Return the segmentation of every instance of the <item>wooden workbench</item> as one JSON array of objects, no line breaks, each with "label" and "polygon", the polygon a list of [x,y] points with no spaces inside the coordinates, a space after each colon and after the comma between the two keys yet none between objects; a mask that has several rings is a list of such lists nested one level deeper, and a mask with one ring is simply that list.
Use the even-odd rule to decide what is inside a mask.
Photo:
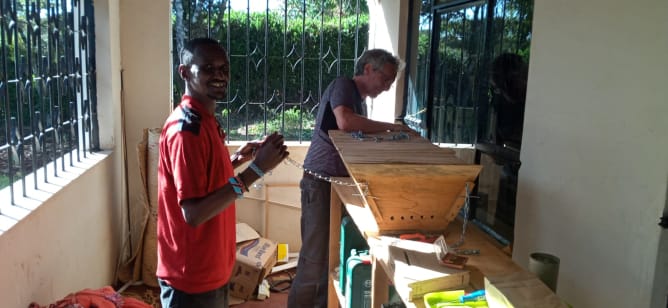
[{"label": "wooden workbench", "polygon": [[[338,277],[335,273],[339,263],[340,233],[341,217],[344,207],[372,247],[380,243],[379,238],[378,226],[370,209],[364,207],[362,199],[358,196],[358,192],[355,187],[333,184],[331,197],[330,222],[329,268],[330,274],[328,308],[339,307],[339,303],[346,303],[338,286]],[[481,252],[478,256],[469,256],[466,268],[470,273],[470,284],[467,288],[468,291],[480,289],[485,289],[485,277],[498,277],[524,275],[532,275],[513,262],[498,243],[472,224],[468,224],[465,239],[461,249],[476,249]],[[372,248],[372,307],[378,308],[388,300],[388,284],[395,281],[387,273],[393,273],[391,266],[388,262],[374,253]],[[542,302],[550,303],[550,307],[562,307],[561,302],[551,290],[535,277],[536,285],[523,291],[538,295]],[[459,240],[462,229],[462,224],[461,220],[455,220],[446,228],[446,241],[453,244]],[[407,307],[425,307],[421,300],[411,302],[406,298],[402,298]],[[337,178],[342,182],[352,182],[347,178]]]},{"label": "wooden workbench", "polygon": [[[332,185],[330,214],[329,289],[329,307],[335,307],[344,301],[338,286],[336,271],[339,261],[341,215],[344,207],[368,242],[372,261],[372,307],[377,308],[387,301],[388,283],[392,282],[407,307],[423,307],[420,296],[429,290],[444,288],[441,284],[431,287],[412,289],[415,283],[428,279],[422,270],[434,261],[437,272],[443,271],[437,259],[424,259],[430,263],[413,267],[404,249],[405,262],[393,258],[391,252],[401,248],[391,247],[396,240],[385,235],[419,232],[445,234],[447,243],[451,245],[459,240],[463,224],[455,218],[468,199],[482,166],[467,163],[458,158],[453,150],[438,147],[425,138],[392,132],[383,132],[370,134],[348,133],[337,130],[330,130],[329,135],[351,178],[336,179]],[[492,239],[472,225],[468,224],[464,243],[458,249],[477,249],[481,254],[469,257],[465,272],[452,273],[453,283],[446,285],[460,288],[468,283],[468,290],[489,289],[488,294],[494,294],[493,302],[523,302],[526,307],[546,307],[544,299],[558,303],[556,296],[539,280],[515,264]],[[408,296],[419,297],[411,302]],[[428,245],[425,249],[434,249]]]}]

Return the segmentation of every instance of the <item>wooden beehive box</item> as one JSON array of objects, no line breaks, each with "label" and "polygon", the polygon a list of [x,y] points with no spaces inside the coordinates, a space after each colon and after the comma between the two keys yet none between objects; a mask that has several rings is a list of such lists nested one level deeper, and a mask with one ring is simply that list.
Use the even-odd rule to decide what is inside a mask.
[{"label": "wooden beehive box", "polygon": [[398,133],[389,133],[365,134],[365,137],[383,138],[378,142],[367,138],[361,140],[344,131],[332,130],[329,134],[360,194],[364,196],[364,204],[372,213],[376,221],[379,233],[393,233],[397,231],[418,230],[433,232],[439,232],[445,230],[447,226],[457,215],[465,201],[467,183],[469,191],[473,189],[474,182],[481,170],[481,166],[468,164],[457,158],[453,150],[441,148],[434,145],[425,138],[413,137],[407,139],[391,140]]}]

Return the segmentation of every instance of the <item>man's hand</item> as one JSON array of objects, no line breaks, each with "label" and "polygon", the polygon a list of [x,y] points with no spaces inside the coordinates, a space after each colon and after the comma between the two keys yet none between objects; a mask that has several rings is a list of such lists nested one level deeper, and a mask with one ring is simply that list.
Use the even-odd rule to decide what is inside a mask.
[{"label": "man's hand", "polygon": [[263,172],[267,172],[273,169],[289,155],[287,148],[284,144],[284,137],[276,132],[274,133],[264,138],[264,139],[260,144],[256,151],[254,162]]},{"label": "man's hand", "polygon": [[408,126],[403,124],[392,124],[392,126],[389,130],[392,132],[403,132],[408,134],[412,136],[413,137],[417,137],[421,135],[416,131],[412,129]]},{"label": "man's hand", "polygon": [[262,141],[251,141],[239,148],[234,154],[233,159],[232,157],[233,164],[238,165],[244,163],[253,159],[254,155],[258,148],[262,145]]}]

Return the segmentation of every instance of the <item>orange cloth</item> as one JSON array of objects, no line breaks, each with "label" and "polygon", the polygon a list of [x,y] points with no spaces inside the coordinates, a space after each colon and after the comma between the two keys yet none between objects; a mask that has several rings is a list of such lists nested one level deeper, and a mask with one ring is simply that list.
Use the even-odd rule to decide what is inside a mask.
[{"label": "orange cloth", "polygon": [[95,308],[152,308],[152,306],[137,299],[130,297],[123,297],[110,286],[108,286],[98,289],[86,289],[73,293],[58,301],[47,306],[41,306],[34,302],[29,305],[28,308],[70,308],[68,307]]}]

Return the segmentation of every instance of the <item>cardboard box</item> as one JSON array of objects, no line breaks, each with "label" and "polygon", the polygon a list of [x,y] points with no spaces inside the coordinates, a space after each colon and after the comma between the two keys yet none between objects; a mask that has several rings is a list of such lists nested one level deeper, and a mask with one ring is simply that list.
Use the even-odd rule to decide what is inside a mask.
[{"label": "cardboard box", "polygon": [[438,291],[464,288],[469,284],[470,276],[469,271],[465,269],[456,269],[444,266],[440,264],[433,244],[381,236],[379,240],[370,240],[369,242],[374,254],[379,261],[384,263],[389,269],[396,289],[399,294],[410,301],[422,300],[421,297],[428,293]]},{"label": "cardboard box", "polygon": [[266,238],[262,238],[251,228],[242,223],[237,225],[237,248],[236,261],[230,282],[230,294],[235,297],[243,299],[251,299],[254,291],[270,271],[276,263],[277,259],[277,243]]}]

